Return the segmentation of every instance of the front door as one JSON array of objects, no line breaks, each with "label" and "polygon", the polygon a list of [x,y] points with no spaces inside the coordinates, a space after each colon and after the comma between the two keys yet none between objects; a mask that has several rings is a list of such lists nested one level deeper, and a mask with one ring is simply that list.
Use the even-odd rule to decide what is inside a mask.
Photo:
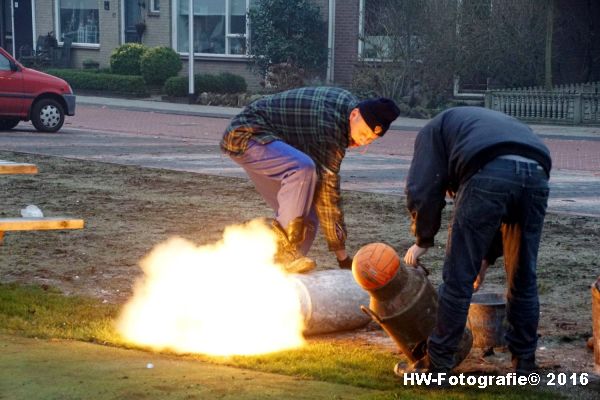
[{"label": "front door", "polygon": [[14,26],[15,48],[13,54],[17,59],[20,55],[20,52],[28,48],[32,50],[33,44],[32,10],[32,0],[13,0]]},{"label": "front door", "polygon": [[0,47],[4,48],[7,51],[12,54],[12,0],[0,0]]},{"label": "front door", "polygon": [[11,70],[10,65],[10,60],[0,51],[0,115],[5,115],[14,116],[19,114],[23,107],[23,85],[22,72],[18,71],[16,72]]},{"label": "front door", "polygon": [[136,25],[143,21],[142,14],[143,11],[142,4],[144,8],[147,2],[149,5],[149,1],[144,2],[140,0],[125,0],[125,22],[124,26],[125,32],[125,42],[141,42],[141,36],[136,28]]}]

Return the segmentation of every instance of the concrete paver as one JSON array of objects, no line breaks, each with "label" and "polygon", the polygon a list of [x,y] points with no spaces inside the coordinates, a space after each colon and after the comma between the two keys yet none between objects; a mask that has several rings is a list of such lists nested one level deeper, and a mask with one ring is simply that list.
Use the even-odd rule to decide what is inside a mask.
[{"label": "concrete paver", "polygon": [[[14,131],[0,133],[0,148],[9,150],[186,171],[226,176],[246,177],[243,171],[219,151],[218,143],[230,117],[236,114],[240,109],[134,100],[80,97],[76,116],[69,119],[59,134],[45,134],[34,132],[32,126],[23,123]],[[600,216],[600,127],[545,126],[536,124],[533,129],[544,138],[552,153],[554,165],[551,181],[550,211]],[[393,130],[367,148],[349,151],[342,165],[342,189],[399,195],[403,193],[406,174],[411,160],[416,132],[428,121],[400,118],[392,126]]]}]

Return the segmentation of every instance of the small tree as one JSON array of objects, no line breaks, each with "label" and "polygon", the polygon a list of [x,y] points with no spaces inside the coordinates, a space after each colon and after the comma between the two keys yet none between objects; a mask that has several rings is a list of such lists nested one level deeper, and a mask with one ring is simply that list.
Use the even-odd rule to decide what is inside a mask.
[{"label": "small tree", "polygon": [[451,92],[453,77],[459,76],[462,84],[471,84],[478,88],[484,88],[489,77],[499,86],[525,86],[538,85],[543,82],[546,1],[532,0],[378,0],[365,2],[363,42],[363,59],[355,76],[354,85],[361,89],[367,88],[375,93],[408,102],[410,106],[421,104],[432,108],[442,105]]},{"label": "small tree", "polygon": [[455,45],[455,31],[456,5],[455,0],[380,0],[376,2],[365,3],[364,26],[360,39],[363,45],[362,58],[354,75],[353,87],[362,94],[376,95],[394,98],[398,101],[406,100],[410,106],[415,106],[449,87],[454,73]]},{"label": "small tree", "polygon": [[303,69],[305,76],[312,77],[321,75],[327,58],[326,33],[326,27],[319,8],[309,0],[257,0],[256,5],[249,10],[249,18],[251,25],[251,44],[249,53],[252,60],[252,67],[263,76],[267,76],[270,67],[282,64],[289,64],[299,71]]},{"label": "small tree", "polygon": [[361,92],[368,88],[376,95],[388,97],[398,100],[405,94],[413,79],[416,46],[415,33],[415,24],[418,20],[421,7],[420,0],[406,0],[398,2],[394,0],[383,0],[368,4],[364,12],[364,29],[360,38],[363,48],[361,56],[362,60],[355,75],[353,85]]},{"label": "small tree", "polygon": [[493,78],[497,85],[512,87],[541,85],[544,81],[544,57],[546,37],[546,10],[547,2],[536,0],[503,0],[491,2],[464,2],[461,6],[459,24],[460,30],[458,39],[459,45],[458,73],[464,81],[485,83],[486,78]]}]

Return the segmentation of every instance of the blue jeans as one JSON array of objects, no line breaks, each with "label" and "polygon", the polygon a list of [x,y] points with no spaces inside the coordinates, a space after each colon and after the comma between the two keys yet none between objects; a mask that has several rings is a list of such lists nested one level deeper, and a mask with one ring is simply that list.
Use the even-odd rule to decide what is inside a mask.
[{"label": "blue jeans", "polygon": [[509,350],[517,358],[534,356],[537,344],[537,330],[539,318],[539,304],[536,280],[536,270],[537,256],[549,193],[547,174],[537,164],[503,159],[495,159],[487,164],[460,187],[455,199],[454,212],[449,232],[443,271],[443,282],[439,288],[439,303],[436,326],[428,341],[428,353],[431,361],[436,367],[450,368],[455,367],[454,356],[465,326],[473,289],[473,284],[479,272],[482,260],[486,255],[496,233],[501,228],[507,280],[507,320],[509,325],[506,336]]},{"label": "blue jeans", "polygon": [[303,255],[308,252],[314,240],[318,226],[318,219],[313,204],[315,189],[318,178],[314,161],[307,155],[282,141],[277,140],[263,145],[250,139],[247,150],[241,155],[231,156],[232,160],[241,166],[255,185],[257,190],[276,213],[275,217],[282,227],[286,228],[291,221],[298,217],[304,217],[307,229],[304,241],[298,246]]}]

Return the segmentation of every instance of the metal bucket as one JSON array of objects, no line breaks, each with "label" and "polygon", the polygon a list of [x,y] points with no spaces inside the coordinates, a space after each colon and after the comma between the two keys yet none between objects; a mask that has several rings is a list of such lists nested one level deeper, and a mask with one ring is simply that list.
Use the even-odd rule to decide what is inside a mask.
[{"label": "metal bucket", "polygon": [[338,269],[319,271],[307,274],[294,274],[289,277],[295,285],[300,302],[305,328],[303,332],[306,335],[320,334],[360,328],[370,323],[370,318],[362,313],[360,307],[369,303],[369,294],[365,291],[354,281],[351,271]]},{"label": "metal bucket", "polygon": [[592,294],[592,308],[593,330],[593,344],[594,350],[595,372],[600,375],[600,277],[592,286],[591,290]]},{"label": "metal bucket", "polygon": [[506,346],[505,334],[507,326],[506,323],[506,299],[504,293],[492,292],[478,292],[473,295],[468,315],[468,325],[473,335],[473,347],[486,349],[495,348],[502,348]]}]

